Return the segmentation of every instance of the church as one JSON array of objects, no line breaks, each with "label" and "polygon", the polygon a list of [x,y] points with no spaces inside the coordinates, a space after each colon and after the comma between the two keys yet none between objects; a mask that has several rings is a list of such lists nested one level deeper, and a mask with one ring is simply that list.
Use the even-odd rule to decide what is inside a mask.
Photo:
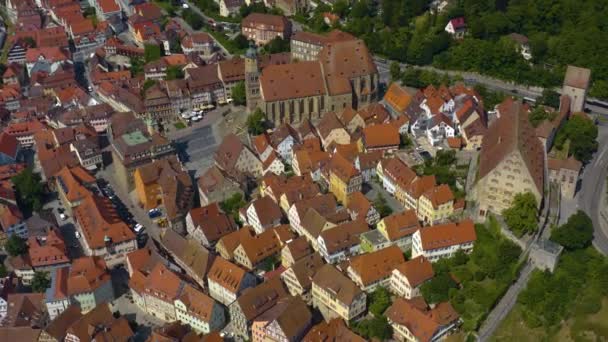
[{"label": "church", "polygon": [[250,48],[245,55],[245,80],[248,110],[254,110],[259,107],[266,113],[267,119],[277,126],[283,123],[296,124],[308,119],[319,119],[325,112],[340,111],[347,107],[362,108],[377,100],[379,77],[377,69],[372,57],[364,42],[355,38],[351,39],[324,41],[315,60],[299,61],[292,56],[291,63],[270,65],[260,70],[255,48]]}]

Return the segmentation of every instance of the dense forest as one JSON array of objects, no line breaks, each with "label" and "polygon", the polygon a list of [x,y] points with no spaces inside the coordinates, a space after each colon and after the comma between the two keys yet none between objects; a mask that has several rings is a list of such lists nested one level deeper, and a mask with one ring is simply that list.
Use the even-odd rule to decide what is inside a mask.
[{"label": "dense forest", "polygon": [[[566,66],[570,64],[590,68],[592,72],[591,96],[608,99],[608,60],[605,56],[608,46],[608,0],[454,0],[442,14],[430,14],[428,0],[384,0],[378,5],[370,0],[358,0],[351,7],[343,0],[338,0],[332,11],[343,17],[341,28],[364,39],[372,51],[396,60],[413,64],[432,64],[440,68],[476,71],[501,78],[531,85],[554,86],[561,84]],[[443,30],[449,19],[464,15],[469,29],[465,40],[455,42]],[[505,36],[514,32],[522,34],[529,38],[533,58],[529,64],[515,51],[515,43]],[[332,29],[324,24],[320,14],[329,9],[319,5],[309,23],[314,30],[321,31]]]}]

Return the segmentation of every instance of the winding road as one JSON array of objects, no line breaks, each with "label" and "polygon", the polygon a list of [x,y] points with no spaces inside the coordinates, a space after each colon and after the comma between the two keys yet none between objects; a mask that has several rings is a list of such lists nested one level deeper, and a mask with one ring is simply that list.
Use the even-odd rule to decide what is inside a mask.
[{"label": "winding road", "polygon": [[602,199],[602,193],[608,172],[608,123],[600,122],[598,128],[598,142],[599,148],[593,159],[585,168],[581,176],[582,180],[579,196],[579,207],[587,213],[592,219],[594,228],[594,239],[593,244],[603,255],[608,255],[608,220],[601,216],[600,208],[605,203],[601,203]]}]

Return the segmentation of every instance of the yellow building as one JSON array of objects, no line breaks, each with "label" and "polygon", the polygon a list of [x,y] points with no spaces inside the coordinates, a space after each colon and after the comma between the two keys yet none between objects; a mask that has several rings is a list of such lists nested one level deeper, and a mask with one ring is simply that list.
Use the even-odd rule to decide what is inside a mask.
[{"label": "yellow building", "polygon": [[478,176],[474,194],[478,203],[480,217],[486,217],[491,212],[500,214],[503,210],[510,207],[515,196],[520,193],[531,192],[536,199],[537,207],[541,205],[544,193],[545,157],[545,150],[541,142],[536,136],[535,131],[529,122],[528,116],[521,102],[508,99],[501,104],[501,116],[493,122],[483,140],[480,154]]},{"label": "yellow building", "polygon": [[348,205],[348,197],[353,193],[361,191],[362,183],[362,177],[359,171],[355,168],[353,164],[339,154],[335,154],[329,162],[329,191],[333,193],[337,200],[344,205]]},{"label": "yellow building", "polygon": [[444,184],[432,188],[423,193],[419,199],[418,204],[418,209],[417,211],[418,219],[428,224],[436,224],[446,219],[454,214],[455,200],[454,196],[448,185]]},{"label": "yellow building", "polygon": [[319,308],[330,317],[335,318],[339,317],[347,321],[358,317],[366,311],[366,295],[355,283],[340,272],[332,264],[326,264],[319,269],[315,275],[312,282],[312,292],[313,306]]}]

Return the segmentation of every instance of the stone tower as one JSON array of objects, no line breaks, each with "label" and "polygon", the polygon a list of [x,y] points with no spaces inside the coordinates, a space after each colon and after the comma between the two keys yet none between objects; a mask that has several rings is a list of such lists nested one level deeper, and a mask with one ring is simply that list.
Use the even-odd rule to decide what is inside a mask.
[{"label": "stone tower", "polygon": [[259,71],[258,64],[256,46],[251,42],[250,45],[245,55],[245,81],[246,97],[247,107],[248,111],[254,111],[258,107],[260,99]]}]

